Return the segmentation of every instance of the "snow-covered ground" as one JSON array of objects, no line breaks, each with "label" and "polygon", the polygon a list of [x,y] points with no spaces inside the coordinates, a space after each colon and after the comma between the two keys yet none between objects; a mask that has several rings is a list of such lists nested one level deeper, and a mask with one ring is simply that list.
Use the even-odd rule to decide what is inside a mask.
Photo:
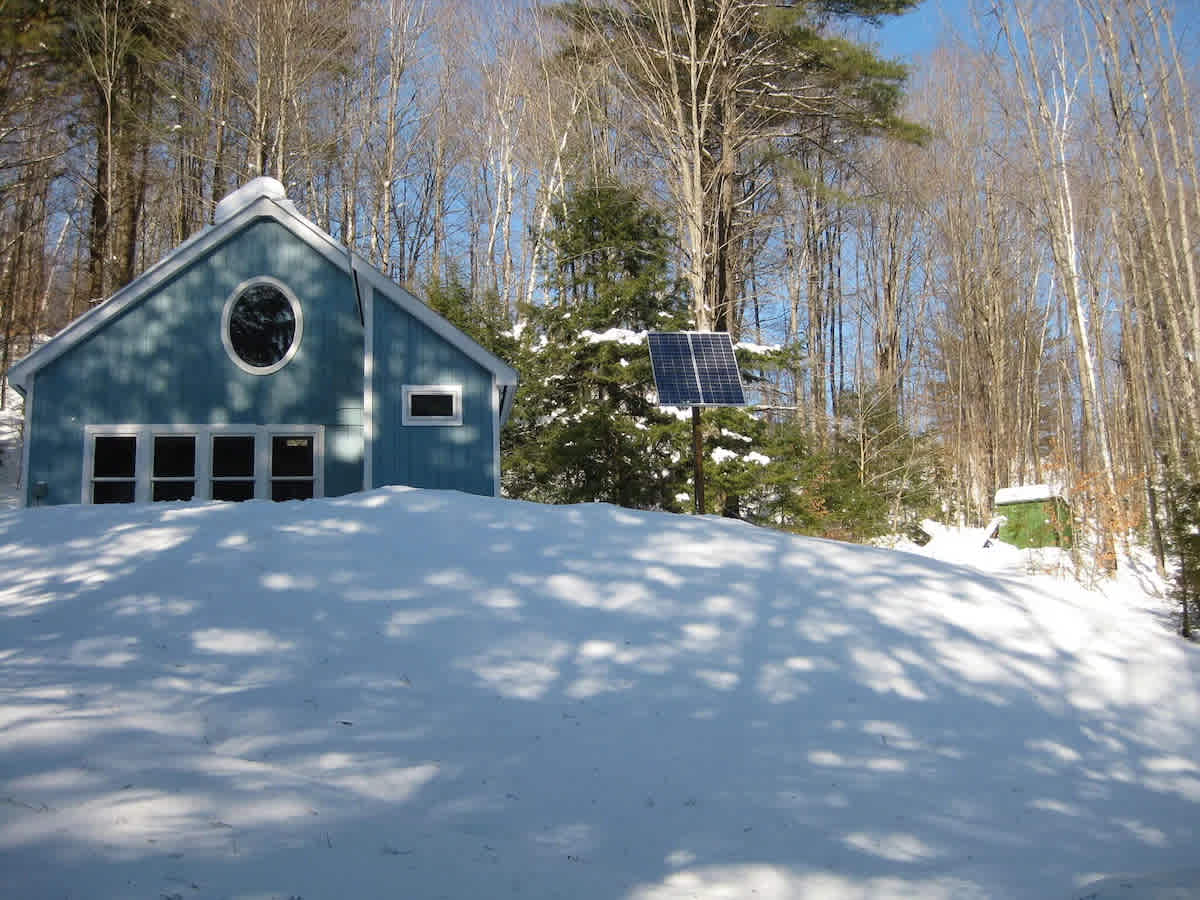
[{"label": "snow-covered ground", "polygon": [[1143,571],[1103,592],[1008,565],[985,573],[990,557],[967,535],[957,561],[789,536],[726,520],[634,512],[605,505],[549,507],[442,492],[388,489],[331,501],[31,509],[0,514],[0,893],[11,898],[239,898],[578,898],[584,900],[851,898],[1031,898],[1150,900],[1200,897],[1195,851],[1200,838],[1200,651],[1168,633]]}]

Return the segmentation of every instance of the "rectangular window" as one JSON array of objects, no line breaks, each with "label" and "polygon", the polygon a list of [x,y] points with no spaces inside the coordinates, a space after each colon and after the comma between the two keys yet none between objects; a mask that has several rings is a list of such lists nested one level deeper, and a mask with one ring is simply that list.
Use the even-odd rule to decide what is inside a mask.
[{"label": "rectangular window", "polygon": [[297,499],[311,499],[314,495],[314,438],[310,435],[276,435],[272,437],[271,454],[271,499],[277,501]]},{"label": "rectangular window", "polygon": [[135,501],[136,483],[136,458],[137,438],[133,435],[96,435],[93,440],[92,451],[92,465],[90,498],[92,503],[131,503]]},{"label": "rectangular window", "polygon": [[456,426],[462,424],[461,385],[405,385],[402,389],[402,424],[406,426],[421,425],[449,425]]},{"label": "rectangular window", "polygon": [[214,435],[212,439],[211,478],[211,499],[227,501],[240,501],[252,499],[255,493],[255,439],[253,435]]},{"label": "rectangular window", "polygon": [[190,500],[195,496],[195,452],[196,438],[192,435],[155,435],[153,447],[152,496],[153,501]]}]

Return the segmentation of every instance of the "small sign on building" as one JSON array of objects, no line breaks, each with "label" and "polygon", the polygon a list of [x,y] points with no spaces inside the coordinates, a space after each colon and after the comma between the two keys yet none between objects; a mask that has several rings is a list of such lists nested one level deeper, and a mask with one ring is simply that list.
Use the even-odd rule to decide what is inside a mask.
[{"label": "small sign on building", "polygon": [[1006,517],[997,534],[1000,540],[1021,548],[1062,547],[1071,548],[1073,541],[1072,519],[1069,506],[1059,490],[1049,485],[1041,484],[1005,488],[997,491],[995,498],[995,514]]}]

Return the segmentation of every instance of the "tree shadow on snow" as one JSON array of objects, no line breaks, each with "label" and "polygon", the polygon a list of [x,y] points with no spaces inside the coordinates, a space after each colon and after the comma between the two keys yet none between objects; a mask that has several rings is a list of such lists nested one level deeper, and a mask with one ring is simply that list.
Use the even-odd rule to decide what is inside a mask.
[{"label": "tree shadow on snow", "polygon": [[1174,866],[1195,843],[1200,799],[1195,650],[1128,626],[1121,614],[916,556],[781,535],[736,522],[631,512],[604,505],[553,508],[397,488],[320,503],[35,510],[0,518],[0,893],[13,896],[162,897],[565,897],[600,900],[700,897],[1063,897],[1083,875]]}]

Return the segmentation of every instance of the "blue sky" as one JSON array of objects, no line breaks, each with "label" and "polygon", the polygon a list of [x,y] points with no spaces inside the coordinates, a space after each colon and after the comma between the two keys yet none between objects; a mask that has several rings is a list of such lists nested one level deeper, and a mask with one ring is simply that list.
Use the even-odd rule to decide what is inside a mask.
[{"label": "blue sky", "polygon": [[914,10],[901,16],[887,19],[881,28],[875,29],[866,39],[879,44],[885,56],[905,58],[911,61],[930,52],[948,28],[964,29],[969,21],[967,0],[925,0]]}]

